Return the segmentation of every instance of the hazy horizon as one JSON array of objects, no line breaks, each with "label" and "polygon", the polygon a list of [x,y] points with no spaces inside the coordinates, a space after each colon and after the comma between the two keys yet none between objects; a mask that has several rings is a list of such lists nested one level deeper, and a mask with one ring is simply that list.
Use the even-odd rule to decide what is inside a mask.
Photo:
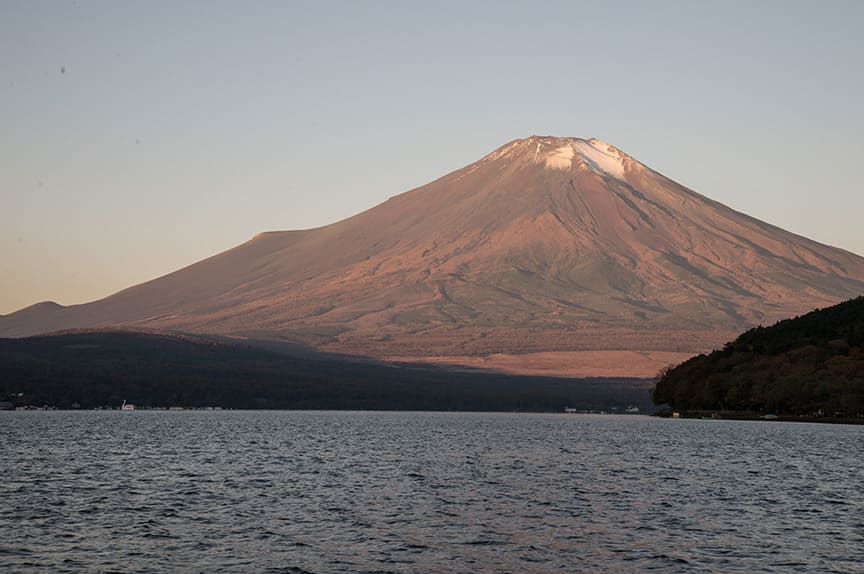
[{"label": "hazy horizon", "polygon": [[347,2],[234,4],[222,3],[5,2],[0,7],[0,100],[6,113],[0,146],[5,161],[0,176],[4,210],[0,235],[0,315],[46,299],[69,305],[93,300],[216,254],[267,230],[309,228],[335,222],[466,165],[511,140],[535,134],[600,138],[687,187],[737,210],[811,239],[864,255],[864,239],[858,219],[864,205],[856,179],[862,144],[864,81],[857,72],[864,43],[859,31],[864,9],[860,2],[636,3],[608,6],[585,3],[549,3],[540,10],[527,4],[489,2],[428,4],[379,3],[371,8]]}]

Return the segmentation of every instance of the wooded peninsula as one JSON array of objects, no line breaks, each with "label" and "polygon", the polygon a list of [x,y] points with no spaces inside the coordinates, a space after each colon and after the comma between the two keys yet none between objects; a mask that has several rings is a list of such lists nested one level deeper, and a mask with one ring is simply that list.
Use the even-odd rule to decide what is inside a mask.
[{"label": "wooded peninsula", "polygon": [[675,367],[666,369],[659,374],[653,397],[655,403],[668,405],[676,411],[712,411],[765,413],[816,418],[825,417],[864,418],[864,296],[777,323],[772,326],[753,328],[714,352],[694,357]]}]

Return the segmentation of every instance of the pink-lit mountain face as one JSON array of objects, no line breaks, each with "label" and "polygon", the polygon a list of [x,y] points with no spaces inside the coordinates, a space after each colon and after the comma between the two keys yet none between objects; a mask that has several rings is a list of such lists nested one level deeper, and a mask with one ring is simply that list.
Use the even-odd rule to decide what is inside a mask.
[{"label": "pink-lit mountain face", "polygon": [[114,326],[296,341],[321,349],[379,357],[460,363],[515,371],[563,374],[651,374],[659,366],[714,347],[748,326],[767,323],[864,293],[864,258],[803,238],[735,211],[675,183],[612,146],[594,139],[532,137],[511,142],[476,162],[346,220],[317,229],[263,233],[237,247],[176,272],[88,304],[65,307],[43,303],[0,318],[0,336],[15,337],[66,329]]}]

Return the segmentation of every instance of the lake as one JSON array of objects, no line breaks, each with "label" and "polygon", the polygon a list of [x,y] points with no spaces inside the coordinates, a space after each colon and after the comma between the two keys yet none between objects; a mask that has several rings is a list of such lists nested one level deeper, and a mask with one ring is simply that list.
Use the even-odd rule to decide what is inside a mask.
[{"label": "lake", "polygon": [[7,572],[257,572],[286,573],[541,572],[864,572],[864,426],[709,420],[678,420],[631,416],[385,412],[50,412],[0,412],[0,570]]}]

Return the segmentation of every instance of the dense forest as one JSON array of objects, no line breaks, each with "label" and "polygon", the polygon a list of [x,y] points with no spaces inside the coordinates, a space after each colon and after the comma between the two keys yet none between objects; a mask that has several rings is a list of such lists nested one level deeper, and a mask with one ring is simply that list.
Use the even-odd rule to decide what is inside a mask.
[{"label": "dense forest", "polygon": [[217,407],[249,409],[326,409],[560,411],[567,407],[589,410],[609,410],[633,405],[645,410],[651,409],[651,382],[638,379],[571,379],[506,375],[498,373],[409,364],[395,365],[299,349],[274,351],[278,344],[265,347],[194,336],[174,336],[128,332],[83,332],[21,339],[0,339],[0,401],[22,405],[48,405],[60,408],[118,407],[124,400],[142,407]]},{"label": "dense forest", "polygon": [[825,309],[817,310],[802,316],[782,321],[770,327],[757,327],[746,332],[720,350],[693,358],[660,374],[653,395],[656,404],[667,404],[679,411],[699,410],[746,411],[752,412],[816,416],[864,416],[864,296]]}]

